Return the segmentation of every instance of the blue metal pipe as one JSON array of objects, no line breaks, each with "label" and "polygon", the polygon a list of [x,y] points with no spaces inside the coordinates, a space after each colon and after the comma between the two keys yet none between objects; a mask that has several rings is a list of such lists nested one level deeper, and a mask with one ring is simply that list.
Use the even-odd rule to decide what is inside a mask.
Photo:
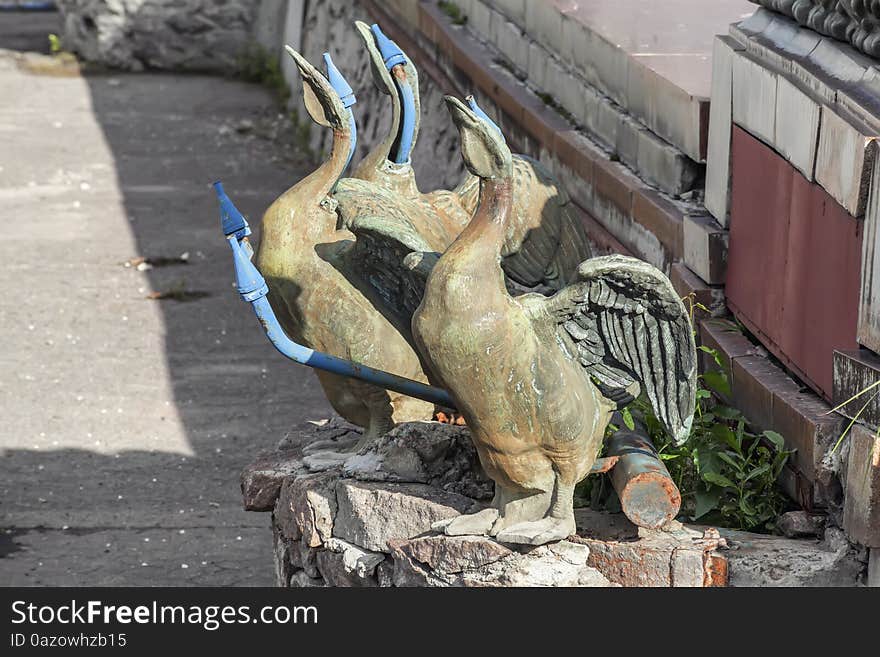
[{"label": "blue metal pipe", "polygon": [[384,61],[386,68],[393,78],[399,93],[402,108],[401,117],[401,123],[398,134],[397,148],[393,156],[395,163],[401,164],[409,162],[412,149],[414,145],[416,114],[414,94],[403,68],[407,61],[404,54],[397,44],[385,35],[377,24],[373,24],[370,29],[375,38],[376,45]]},{"label": "blue metal pipe", "polygon": [[343,106],[348,110],[350,130],[350,140],[348,156],[344,169],[340,174],[340,178],[351,162],[357,143],[357,128],[355,118],[351,107],[357,102],[356,97],[352,88],[333,62],[330,54],[325,52],[323,58],[328,80],[341,99]]},{"label": "blue metal pipe", "polygon": [[487,123],[496,130],[504,137],[503,133],[500,128],[478,105],[473,95],[466,96],[466,101],[471,109],[479,118]]},{"label": "blue metal pipe", "polygon": [[247,221],[235,207],[226,195],[221,182],[217,181],[214,186],[220,205],[222,228],[232,251],[236,277],[236,285],[241,298],[251,304],[269,339],[279,352],[295,362],[342,376],[354,378],[387,390],[391,390],[449,408],[456,407],[447,391],[308,348],[293,341],[284,333],[267,298],[268,286],[265,280],[251,260],[253,252],[246,238],[250,231]]},{"label": "blue metal pipe", "polygon": [[401,120],[401,125],[397,142],[397,147],[394,157],[395,164],[403,164],[409,162],[414,144],[413,143],[415,132],[415,104],[413,91],[408,82],[400,79],[391,71],[400,94],[402,107]]}]

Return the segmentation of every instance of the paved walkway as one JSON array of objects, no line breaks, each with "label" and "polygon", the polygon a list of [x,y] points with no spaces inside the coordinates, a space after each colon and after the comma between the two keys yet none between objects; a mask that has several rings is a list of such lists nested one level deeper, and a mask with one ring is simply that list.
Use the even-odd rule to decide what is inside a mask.
[{"label": "paved walkway", "polygon": [[[0,200],[4,229],[0,249],[2,292],[0,299],[0,406],[4,415],[0,436],[0,585],[271,585],[272,569],[269,517],[241,511],[238,476],[255,451],[273,446],[289,427],[330,412],[311,373],[278,357],[263,336],[253,315],[232,290],[229,251],[221,235],[210,181],[219,177],[246,215],[256,219],[276,195],[302,176],[308,168],[260,133],[277,115],[272,98],[260,88],[220,78],[145,74],[60,77],[29,74],[20,69],[12,52],[0,53]],[[188,252],[189,263],[139,270],[121,264],[137,256],[174,258]],[[25,33],[5,16],[0,21],[0,47],[22,47],[10,37]],[[190,301],[145,299],[151,292],[197,292]],[[45,31],[34,46],[44,47]]]}]

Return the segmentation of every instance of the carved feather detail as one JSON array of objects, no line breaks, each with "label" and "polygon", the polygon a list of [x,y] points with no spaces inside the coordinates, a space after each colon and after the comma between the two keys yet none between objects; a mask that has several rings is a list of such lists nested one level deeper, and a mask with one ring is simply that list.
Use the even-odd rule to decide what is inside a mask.
[{"label": "carved feather detail", "polygon": [[587,260],[577,269],[581,281],[567,287],[546,301],[544,308],[563,334],[559,337],[575,342],[579,361],[607,398],[624,404],[638,393],[634,384],[638,384],[648,397],[657,416],[677,442],[683,442],[689,436],[695,405],[697,356],[693,333],[687,311],[666,276],[648,263],[627,256],[611,255]]}]

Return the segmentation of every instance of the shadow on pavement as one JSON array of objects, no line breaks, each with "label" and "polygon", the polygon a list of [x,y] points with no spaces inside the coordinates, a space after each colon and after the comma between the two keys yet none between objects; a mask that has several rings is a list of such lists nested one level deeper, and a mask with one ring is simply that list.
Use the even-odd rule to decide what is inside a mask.
[{"label": "shadow on pavement", "polygon": [[[107,177],[121,191],[121,201],[99,193],[82,204],[89,228],[62,242],[56,230],[80,230],[42,212],[54,198],[24,201],[23,239],[45,251],[31,258],[23,248],[10,253],[22,267],[47,278],[45,299],[24,300],[22,310],[11,308],[8,321],[18,330],[34,316],[68,304],[84,347],[67,335],[68,359],[46,360],[40,344],[0,361],[20,372],[32,368],[65,386],[63,392],[25,379],[15,393],[34,407],[20,410],[14,435],[2,440],[0,519],[0,585],[271,585],[271,541],[267,517],[241,511],[238,474],[258,450],[272,447],[293,426],[331,412],[312,373],[281,358],[265,339],[256,319],[232,288],[232,267],[210,182],[219,178],[253,226],[273,198],[307,172],[309,167],[272,139],[278,117],[275,102],[263,89],[238,82],[196,75],[144,74],[86,75],[89,105],[111,156]],[[0,15],[0,48],[46,51],[48,32],[58,32],[57,14]],[[136,257],[177,259],[186,252],[187,262],[140,271],[121,264]],[[73,100],[58,108],[59,124],[81,108]],[[35,84],[77,86],[82,82],[33,78]],[[57,148],[76,160],[76,143],[65,144],[63,134]],[[46,177],[64,164],[44,162]],[[3,383],[8,393],[25,374]],[[95,187],[100,188],[101,166],[94,166]],[[166,293],[162,300],[146,299],[150,293]]]}]

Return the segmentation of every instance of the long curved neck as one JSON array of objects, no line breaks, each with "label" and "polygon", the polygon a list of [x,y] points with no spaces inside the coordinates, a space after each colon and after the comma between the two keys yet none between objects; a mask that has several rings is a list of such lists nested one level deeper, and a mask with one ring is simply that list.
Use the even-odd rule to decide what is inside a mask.
[{"label": "long curved neck", "polygon": [[346,127],[334,130],[332,143],[329,157],[314,171],[283,193],[272,205],[263,222],[264,235],[270,238],[269,242],[280,246],[287,243],[287,238],[300,243],[296,250],[301,250],[302,240],[311,241],[319,240],[336,230],[335,214],[326,211],[320,206],[330,195],[337,181],[344,171],[350,156],[350,148],[352,141],[350,129]]},{"label": "long curved neck", "polygon": [[394,145],[397,140],[402,112],[400,99],[396,90],[392,90],[391,96],[392,111],[391,124],[386,135],[363,159],[357,167],[356,177],[362,177],[361,173],[366,169],[375,170],[384,165],[387,160],[391,160],[391,152]]},{"label": "long curved neck", "polygon": [[501,253],[506,237],[508,220],[512,204],[512,180],[508,177],[497,179],[480,181],[480,198],[472,219],[441,259],[437,266],[448,267],[448,272],[458,277],[465,277],[492,285],[479,291],[486,294],[507,294],[504,282],[504,274],[501,268]]},{"label": "long curved neck", "polygon": [[462,232],[456,242],[462,242],[466,244],[478,243],[493,246],[499,255],[504,243],[509,215],[512,204],[512,183],[509,177],[494,179],[480,179],[480,186],[479,199],[472,219]]}]

